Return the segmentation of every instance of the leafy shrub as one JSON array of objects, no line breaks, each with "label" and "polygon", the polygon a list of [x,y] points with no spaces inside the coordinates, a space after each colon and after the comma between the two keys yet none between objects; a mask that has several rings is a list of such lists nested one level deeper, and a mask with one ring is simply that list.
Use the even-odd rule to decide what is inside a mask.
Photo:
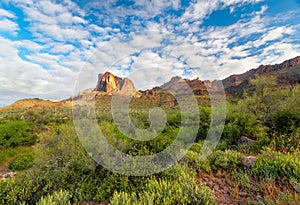
[{"label": "leafy shrub", "polygon": [[0,146],[8,147],[27,146],[32,145],[36,142],[37,138],[37,137],[33,132],[34,127],[33,124],[28,123],[25,121],[18,120],[20,121],[10,121],[2,122],[0,125]]},{"label": "leafy shrub", "polygon": [[210,125],[211,120],[210,117],[211,113],[211,109],[207,107],[201,107],[200,110],[200,121],[199,128],[196,141],[199,141],[200,139],[204,139],[208,136],[207,135]]},{"label": "leafy shrub", "polygon": [[215,204],[215,200],[213,195],[208,187],[194,185],[196,184],[192,181],[186,181],[185,183],[181,183],[177,181],[163,180],[158,180],[154,179],[149,181],[145,188],[143,192],[139,192],[138,196],[134,193],[129,194],[125,192],[115,192],[111,200],[111,204],[115,205],[128,204],[138,205],[155,204],[163,204],[167,205],[176,204]]},{"label": "leafy shrub", "polygon": [[189,150],[186,154],[184,158],[180,161],[183,163],[194,169],[198,170],[198,171],[202,170],[208,173],[212,172],[211,171],[211,169],[209,161],[206,159],[202,161],[200,161],[199,153]]},{"label": "leafy shrub", "polygon": [[71,205],[70,199],[71,197],[70,193],[67,191],[59,190],[61,191],[56,191],[51,195],[49,194],[45,197],[41,197],[41,198],[37,204],[38,205]]},{"label": "leafy shrub", "polygon": [[263,153],[259,155],[257,160],[255,164],[252,169],[253,172],[256,176],[261,177],[268,177],[276,179],[279,179],[283,177],[287,177],[289,179],[295,179],[299,181],[300,179],[300,151],[297,151],[293,153],[284,153],[273,151],[272,152],[269,148],[263,152]]},{"label": "leafy shrub", "polygon": [[[111,200],[111,204],[114,205],[122,205],[126,204],[137,205],[138,203],[138,201],[135,193],[131,193],[129,194],[125,192],[115,192]],[[151,204],[150,202],[149,200],[149,204]]]},{"label": "leafy shrub", "polygon": [[31,200],[32,200],[32,197],[37,190],[37,188],[34,184],[32,180],[27,177],[19,180],[11,180],[9,179],[5,181],[0,180],[0,204],[11,205],[19,204],[24,202],[28,202],[29,204],[33,204]]},{"label": "leafy shrub", "polygon": [[236,183],[237,183],[239,187],[245,189],[245,188],[249,188],[250,186],[250,181],[249,176],[245,173],[237,173],[234,175],[234,179]]},{"label": "leafy shrub", "polygon": [[14,170],[24,170],[29,168],[33,166],[34,162],[33,163],[34,157],[35,156],[31,153],[25,153],[27,154],[23,154],[16,157],[11,161],[9,163],[9,169]]},{"label": "leafy shrub", "polygon": [[217,170],[221,169],[222,170],[226,170],[230,169],[233,170],[237,168],[239,163],[239,160],[242,156],[242,154],[238,152],[230,150],[228,150],[222,151],[218,150],[214,152],[208,157],[210,164],[213,170]]},{"label": "leafy shrub", "polygon": [[13,147],[9,148],[5,148],[5,151],[1,151],[1,148],[0,151],[0,163],[1,163],[7,159],[15,156],[21,153],[27,153],[31,152],[32,148],[27,146],[18,146],[20,147],[11,148]]},{"label": "leafy shrub", "polygon": [[229,107],[229,110],[227,114],[226,121],[223,132],[221,138],[221,139],[227,142],[227,144],[236,144],[238,140],[241,136],[250,136],[255,138],[261,135],[261,129],[257,124],[257,122],[255,116],[251,114],[247,113],[243,113],[240,111],[235,110],[231,108],[231,110]]},{"label": "leafy shrub", "polygon": [[186,166],[181,166],[178,164],[171,168],[161,173],[159,179],[155,178],[150,179],[141,191],[128,193],[129,192],[115,192],[111,200],[111,204],[133,204],[137,205],[156,204],[215,204],[215,200],[213,195],[208,187],[201,185],[196,184],[194,177],[195,177],[195,173],[190,169]]}]

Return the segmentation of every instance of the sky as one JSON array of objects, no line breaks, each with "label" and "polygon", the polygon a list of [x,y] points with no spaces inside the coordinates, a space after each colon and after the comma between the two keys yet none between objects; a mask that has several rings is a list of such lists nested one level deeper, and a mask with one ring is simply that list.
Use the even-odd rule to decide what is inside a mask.
[{"label": "sky", "polygon": [[97,82],[97,74],[109,71],[118,76],[131,78],[137,89],[144,89],[163,84],[174,76],[181,76],[191,78],[198,77],[203,80],[222,79],[230,75],[242,73],[263,64],[274,64],[300,55],[300,0],[156,0],[131,0],[125,1],[110,0],[0,0],[0,106],[7,105],[19,99],[35,97],[46,99],[65,99],[82,89],[95,87]]}]

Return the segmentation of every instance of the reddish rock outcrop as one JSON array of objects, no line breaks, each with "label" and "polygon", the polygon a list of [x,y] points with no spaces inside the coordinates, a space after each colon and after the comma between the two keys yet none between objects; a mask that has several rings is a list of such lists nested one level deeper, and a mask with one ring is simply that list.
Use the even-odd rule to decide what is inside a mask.
[{"label": "reddish rock outcrop", "polygon": [[98,77],[98,82],[96,88],[97,91],[102,91],[108,93],[110,93],[116,90],[119,84],[119,82],[121,79],[115,76],[111,73],[109,72],[104,73],[106,74],[99,74]]},{"label": "reddish rock outcrop", "polygon": [[98,80],[97,85],[95,91],[101,91],[110,94],[114,92],[116,92],[123,95],[132,95],[137,92],[133,83],[130,79],[126,78],[122,78],[115,76],[112,73],[108,72],[107,72],[103,74],[104,75],[100,74],[98,76]]}]

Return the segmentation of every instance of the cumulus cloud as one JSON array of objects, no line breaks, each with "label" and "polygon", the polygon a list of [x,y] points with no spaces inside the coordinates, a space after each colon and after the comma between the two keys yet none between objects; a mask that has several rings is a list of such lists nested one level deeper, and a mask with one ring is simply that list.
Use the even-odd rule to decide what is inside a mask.
[{"label": "cumulus cloud", "polygon": [[0,31],[5,31],[9,32],[13,34],[16,34],[16,31],[19,30],[18,24],[17,24],[14,22],[8,19],[4,18],[5,19],[0,19]]}]

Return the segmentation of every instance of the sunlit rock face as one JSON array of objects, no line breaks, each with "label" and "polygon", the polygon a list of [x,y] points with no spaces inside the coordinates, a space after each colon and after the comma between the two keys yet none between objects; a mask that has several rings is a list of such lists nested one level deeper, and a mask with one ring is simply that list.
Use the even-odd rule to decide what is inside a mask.
[{"label": "sunlit rock face", "polygon": [[109,72],[107,72],[103,74],[104,75],[100,74],[98,76],[98,82],[96,88],[97,91],[103,91],[101,92],[111,93],[116,90],[119,84],[120,78],[116,77],[111,73]]},{"label": "sunlit rock face", "polygon": [[107,93],[111,93],[116,92],[123,95],[131,95],[136,92],[135,86],[131,80],[127,78],[120,78],[116,76],[109,72],[107,72],[103,74],[104,75],[100,74],[98,76],[98,82],[95,90],[97,91],[101,91]]}]

